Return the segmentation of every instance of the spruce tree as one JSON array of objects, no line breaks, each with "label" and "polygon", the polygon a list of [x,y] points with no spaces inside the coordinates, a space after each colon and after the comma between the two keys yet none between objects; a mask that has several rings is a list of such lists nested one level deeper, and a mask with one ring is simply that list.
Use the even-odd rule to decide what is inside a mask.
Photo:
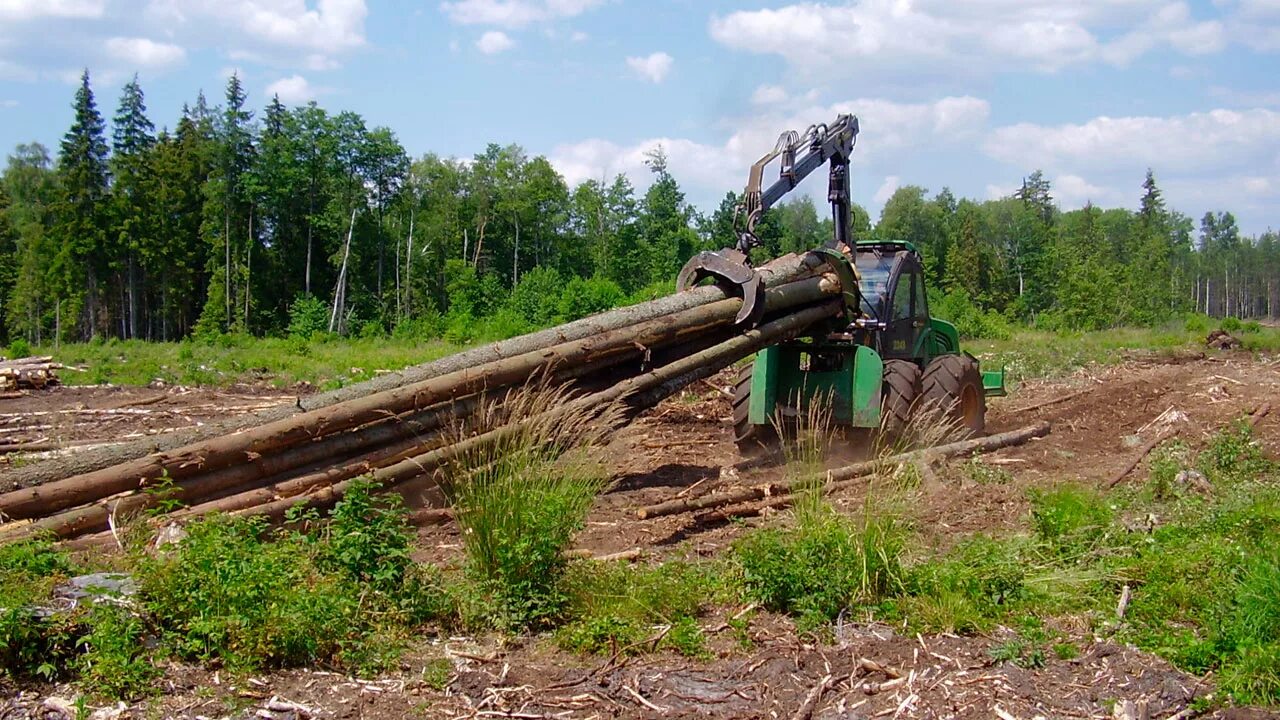
[{"label": "spruce tree", "polygon": [[155,143],[153,123],[147,117],[143,93],[136,75],[124,88],[114,122],[111,168],[114,180],[112,188],[113,202],[112,230],[110,239],[113,267],[117,274],[123,274],[127,307],[122,308],[122,315],[127,318],[126,337],[139,337],[142,320],[140,316],[142,295],[145,290],[144,272],[157,253],[154,225],[155,215],[148,201],[152,194],[149,164],[151,151]]},{"label": "spruce tree", "polygon": [[74,121],[61,143],[58,162],[61,196],[58,211],[58,249],[54,271],[59,283],[57,316],[61,334],[70,337],[72,321],[80,319],[80,337],[93,337],[106,328],[108,320],[101,309],[101,282],[110,260],[105,244],[107,220],[104,202],[108,192],[108,151],[103,120],[96,106],[87,68],[83,73],[73,101]]}]

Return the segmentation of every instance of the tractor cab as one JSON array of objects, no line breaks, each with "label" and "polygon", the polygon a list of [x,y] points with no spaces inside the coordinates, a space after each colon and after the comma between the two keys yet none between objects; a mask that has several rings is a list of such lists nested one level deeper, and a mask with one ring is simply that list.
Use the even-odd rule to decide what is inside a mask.
[{"label": "tractor cab", "polygon": [[935,356],[958,351],[958,339],[951,324],[932,321],[929,314],[924,272],[920,254],[912,243],[898,241],[866,241],[857,243],[854,259],[859,278],[861,325],[879,354],[886,359],[907,359],[925,362]]}]

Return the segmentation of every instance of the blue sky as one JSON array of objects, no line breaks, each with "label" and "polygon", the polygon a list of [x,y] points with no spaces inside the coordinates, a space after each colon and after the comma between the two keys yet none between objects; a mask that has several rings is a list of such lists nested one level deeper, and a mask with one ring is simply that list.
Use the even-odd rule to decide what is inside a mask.
[{"label": "blue sky", "polygon": [[[122,83],[138,72],[156,125],[171,125],[201,87],[216,102],[229,72],[239,72],[258,108],[275,92],[290,105],[314,99],[330,110],[350,109],[394,130],[411,154],[472,155],[489,142],[514,143],[549,157],[570,182],[624,172],[645,187],[644,151],[662,143],[690,200],[709,210],[727,190],[742,188],[750,162],[770,148],[779,132],[855,112],[863,125],[853,165],[855,196],[875,214],[894,188],[908,183],[982,199],[1006,194],[1034,169],[1043,168],[1062,207],[1136,205],[1145,169],[1153,168],[1171,206],[1197,218],[1207,210],[1231,209],[1249,234],[1280,225],[1280,0],[967,0],[861,0],[857,2],[732,2],[721,0],[455,0],[422,3],[356,0],[0,0],[0,149],[35,140],[54,148],[71,120],[70,102],[79,69],[89,67],[104,115],[113,113]],[[825,181],[813,179],[808,190],[825,195]]]}]

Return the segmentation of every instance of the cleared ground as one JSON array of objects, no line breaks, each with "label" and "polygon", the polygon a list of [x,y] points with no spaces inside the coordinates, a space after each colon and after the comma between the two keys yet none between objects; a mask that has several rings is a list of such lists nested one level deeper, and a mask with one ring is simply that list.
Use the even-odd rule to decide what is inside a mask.
[{"label": "cleared ground", "polygon": [[[1034,671],[993,660],[990,651],[1005,639],[1002,630],[985,637],[903,636],[893,628],[848,618],[837,627],[834,642],[816,644],[798,635],[788,618],[756,612],[746,630],[750,646],[724,622],[740,609],[726,608],[703,622],[714,658],[702,662],[664,653],[628,658],[587,657],[566,653],[539,639],[459,638],[424,644],[406,657],[400,672],[376,681],[357,681],[318,671],[292,671],[233,681],[206,670],[174,665],[163,697],[123,712],[135,717],[370,717],[782,717],[849,718],[896,717],[1111,717],[1117,702],[1144,700],[1151,717],[1169,717],[1212,689],[1212,678],[1193,678],[1154,656],[1112,643],[1066,618],[1058,628],[1082,650],[1071,661],[1053,657]],[[1053,425],[1049,437],[982,457],[983,466],[1008,471],[1006,482],[974,482],[971,469],[958,462],[943,466],[906,496],[906,509],[921,536],[920,552],[944,548],[973,533],[1025,533],[1029,489],[1068,479],[1103,485],[1129,464],[1142,444],[1175,426],[1193,448],[1222,426],[1280,397],[1280,359],[1243,352],[1207,353],[1180,351],[1133,353],[1115,365],[1088,367],[1063,378],[1028,383],[990,405],[988,427],[995,433],[1045,419]],[[690,514],[641,521],[634,509],[653,502],[777,480],[780,469],[741,467],[728,425],[727,374],[664,403],[620,434],[606,452],[614,483],[597,501],[578,546],[596,555],[638,549],[648,558],[713,557],[750,527],[778,521],[777,516],[706,525]],[[5,442],[90,442],[190,425],[230,412],[243,412],[294,397],[246,387],[226,390],[66,388],[0,402],[0,426]],[[65,688],[0,689],[14,697],[0,703],[0,718],[60,715],[47,698],[71,692]],[[450,524],[422,528],[418,554],[437,563],[457,564],[462,556],[457,530]],[[1260,421],[1254,433],[1268,457],[1280,457],[1280,418],[1274,413]],[[837,507],[859,507],[868,500],[870,483],[831,498]],[[454,667],[441,691],[431,669],[443,655]],[[1231,710],[1222,717],[1272,717],[1264,710]],[[1145,477],[1144,464],[1126,482]],[[299,707],[270,703],[277,696]]]}]

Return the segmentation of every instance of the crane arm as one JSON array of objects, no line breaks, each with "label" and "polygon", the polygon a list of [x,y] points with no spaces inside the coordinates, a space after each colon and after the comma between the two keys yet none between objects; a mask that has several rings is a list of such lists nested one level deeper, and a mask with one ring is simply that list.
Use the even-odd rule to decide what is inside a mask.
[{"label": "crane arm", "polygon": [[[814,171],[826,163],[830,165],[828,198],[832,205],[835,230],[834,244],[850,244],[850,189],[848,166],[859,129],[857,116],[842,113],[832,124],[820,124],[809,127],[803,134],[791,130],[782,134],[773,150],[752,166],[742,202],[737,209],[737,216],[745,218],[745,225],[739,231],[738,250],[744,253],[760,243],[754,231],[764,212],[772,207]],[[781,164],[779,179],[766,188],[762,188],[765,167],[780,156]]]}]

